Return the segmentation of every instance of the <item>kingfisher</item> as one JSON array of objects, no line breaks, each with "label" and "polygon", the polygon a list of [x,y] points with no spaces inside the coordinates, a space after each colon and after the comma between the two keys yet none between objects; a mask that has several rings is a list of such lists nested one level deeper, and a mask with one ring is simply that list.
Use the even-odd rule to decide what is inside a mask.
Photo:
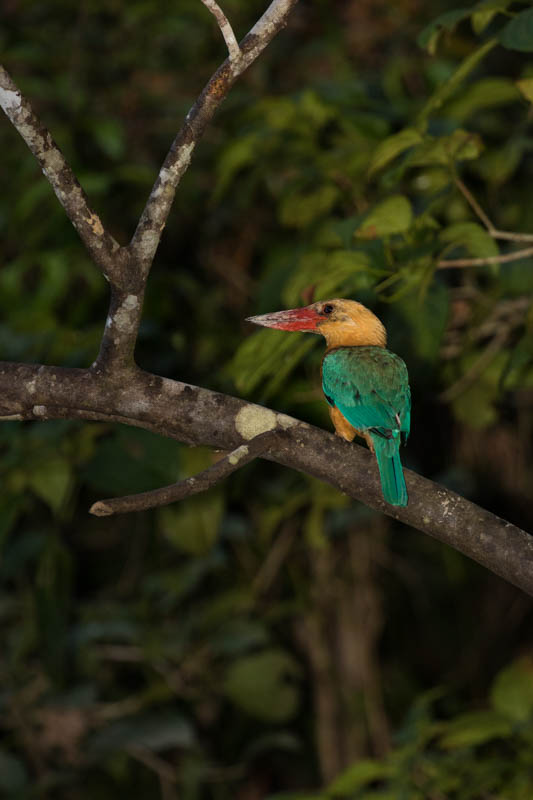
[{"label": "kingfisher", "polygon": [[406,365],[400,357],[386,348],[387,336],[385,328],[376,315],[357,301],[336,298],[311,304],[305,307],[276,312],[247,318],[250,323],[279,330],[309,332],[323,335],[327,345],[321,368],[322,386],[336,434],[351,443],[357,434],[364,439],[377,460],[383,496],[387,503],[396,506],[407,506],[408,497],[399,453],[400,443],[406,441],[410,430],[411,397]]}]

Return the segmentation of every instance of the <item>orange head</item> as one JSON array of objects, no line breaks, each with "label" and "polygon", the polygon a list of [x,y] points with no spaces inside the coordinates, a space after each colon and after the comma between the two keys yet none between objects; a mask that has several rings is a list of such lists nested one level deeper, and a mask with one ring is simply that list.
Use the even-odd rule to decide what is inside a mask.
[{"label": "orange head", "polygon": [[315,303],[306,307],[246,318],[251,322],[258,325],[289,331],[303,331],[321,334],[325,337],[328,347],[372,345],[386,347],[386,331],[379,319],[366,307],[355,301],[343,299],[333,299]]}]

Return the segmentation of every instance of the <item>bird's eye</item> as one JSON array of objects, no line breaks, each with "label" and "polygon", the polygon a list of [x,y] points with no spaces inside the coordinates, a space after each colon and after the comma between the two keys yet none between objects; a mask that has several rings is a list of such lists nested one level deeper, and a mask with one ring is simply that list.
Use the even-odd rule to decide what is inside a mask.
[{"label": "bird's eye", "polygon": [[334,310],[334,306],[331,304],[325,304],[322,309],[322,313],[326,315],[330,315]]}]

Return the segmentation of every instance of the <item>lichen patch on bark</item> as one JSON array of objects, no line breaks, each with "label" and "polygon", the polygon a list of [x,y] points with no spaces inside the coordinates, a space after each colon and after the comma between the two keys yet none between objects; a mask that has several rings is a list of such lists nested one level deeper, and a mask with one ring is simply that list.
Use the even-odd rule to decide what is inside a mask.
[{"label": "lichen patch on bark", "polygon": [[297,420],[285,414],[279,413],[276,415],[277,419],[277,425],[285,430],[292,427],[297,424],[299,424]]},{"label": "lichen patch on bark", "polygon": [[229,463],[232,465],[238,464],[241,459],[245,457],[248,453],[248,445],[242,445],[234,451],[228,458]]},{"label": "lichen patch on bark", "polygon": [[104,233],[104,229],[100,219],[95,213],[91,213],[91,215],[85,220],[95,235],[102,236]]},{"label": "lichen patch on bark", "polygon": [[135,320],[132,320],[132,315],[137,309],[139,301],[138,296],[130,294],[125,296],[125,298],[113,316],[113,321],[115,326],[119,331],[128,332]]},{"label": "lichen patch on bark", "polygon": [[237,431],[244,439],[249,440],[261,434],[276,428],[276,413],[269,409],[254,405],[246,405],[237,414],[235,418],[235,427]]},{"label": "lichen patch on bark", "polygon": [[7,113],[12,113],[17,111],[21,106],[22,100],[20,92],[0,87],[0,107]]}]

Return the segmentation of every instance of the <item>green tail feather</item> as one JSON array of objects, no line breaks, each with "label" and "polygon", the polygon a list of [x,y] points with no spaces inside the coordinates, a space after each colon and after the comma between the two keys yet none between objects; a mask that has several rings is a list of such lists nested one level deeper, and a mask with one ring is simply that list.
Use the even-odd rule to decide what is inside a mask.
[{"label": "green tail feather", "polygon": [[380,475],[383,495],[384,498],[389,504],[397,506],[406,506],[408,501],[408,497],[399,454],[399,439],[384,439],[378,436],[372,436]]}]

